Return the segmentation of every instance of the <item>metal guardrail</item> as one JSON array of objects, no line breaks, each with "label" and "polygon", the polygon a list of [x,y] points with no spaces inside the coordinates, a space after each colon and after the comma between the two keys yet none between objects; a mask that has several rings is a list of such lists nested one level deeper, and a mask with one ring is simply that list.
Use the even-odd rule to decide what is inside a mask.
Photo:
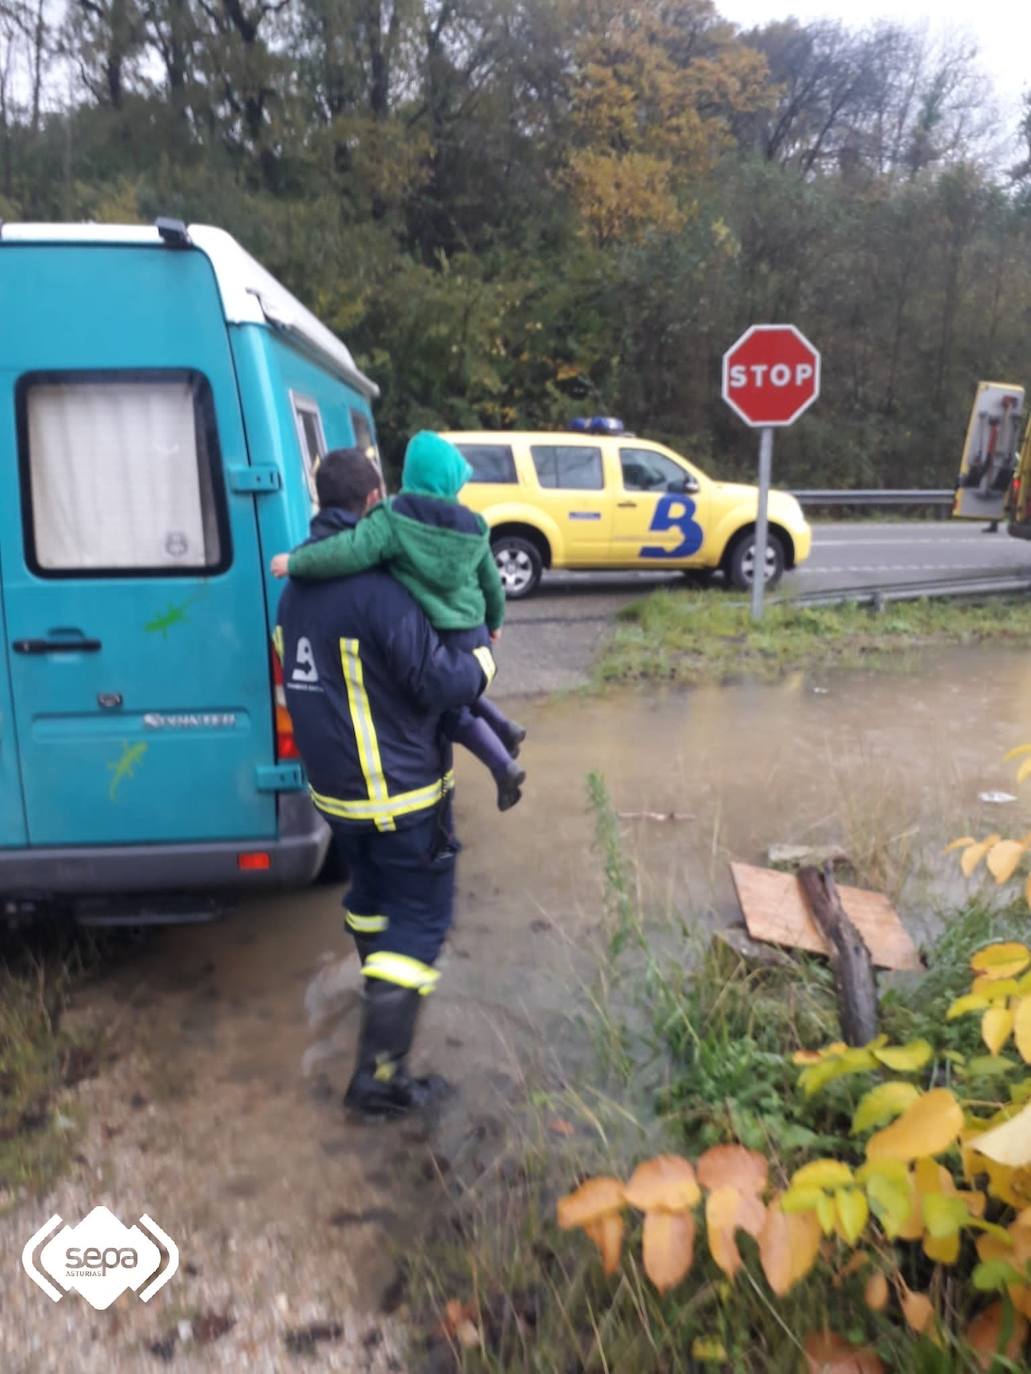
[{"label": "metal guardrail", "polygon": [[847,603],[866,604],[879,609],[891,602],[965,596],[988,596],[1031,592],[1031,568],[1001,573],[983,572],[934,580],[927,580],[815,591],[794,596],[773,596],[771,602],[787,606],[806,606],[837,605]]},{"label": "metal guardrail", "polygon": [[867,489],[846,491],[826,489],[797,490],[792,493],[803,506],[857,506],[878,507],[933,506],[940,507],[951,506],[954,499],[954,489],[927,490],[915,489]]}]

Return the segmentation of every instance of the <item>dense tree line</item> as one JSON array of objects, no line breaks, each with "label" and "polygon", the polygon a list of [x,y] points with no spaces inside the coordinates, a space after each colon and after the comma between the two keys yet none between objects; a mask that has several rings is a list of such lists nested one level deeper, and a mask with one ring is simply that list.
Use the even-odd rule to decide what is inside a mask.
[{"label": "dense tree line", "polygon": [[753,320],[792,318],[825,352],[825,392],[818,407],[779,446],[778,476],[799,483],[939,485],[953,474],[976,379],[989,376],[1031,383],[1031,112],[1020,130],[1001,127],[974,52],[885,22],[859,32],[835,23],[777,22],[747,33],[723,21],[711,0],[0,0],[0,217],[145,221],[162,212],[226,226],[340,333],[384,388],[379,424],[389,453],[413,426],[553,425],[585,411],[620,414],[638,431],[665,438],[724,475],[750,470],[753,442],[717,399],[720,353]]}]

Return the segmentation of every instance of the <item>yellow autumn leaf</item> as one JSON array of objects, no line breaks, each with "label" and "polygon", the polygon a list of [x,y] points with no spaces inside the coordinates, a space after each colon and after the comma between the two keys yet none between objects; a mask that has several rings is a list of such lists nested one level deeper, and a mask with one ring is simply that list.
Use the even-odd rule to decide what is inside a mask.
[{"label": "yellow autumn leaf", "polygon": [[934,1315],[934,1309],[928,1297],[924,1294],[906,1289],[901,1300],[903,1314],[908,1325],[915,1333],[920,1334],[926,1330]]},{"label": "yellow autumn leaf", "polygon": [[1010,879],[1017,868],[1024,853],[1024,846],[1013,840],[1002,840],[992,847],[987,856],[987,867],[999,886]]},{"label": "yellow autumn leaf", "polygon": [[974,1011],[984,1010],[989,1004],[988,999],[983,995],[972,993],[957,998],[949,1007],[946,1014],[946,1020],[952,1020]]},{"label": "yellow autumn leaf", "polygon": [[924,1094],[911,1104],[894,1123],[875,1134],[867,1143],[867,1155],[869,1159],[893,1158],[905,1161],[938,1154],[951,1146],[959,1135],[964,1123],[963,1112],[953,1093],[947,1089],[935,1089]]},{"label": "yellow autumn leaf", "polygon": [[1031,1163],[1031,1102],[1013,1118],[977,1136],[976,1149],[978,1153],[997,1163],[1015,1168],[1023,1168]]},{"label": "yellow autumn leaf", "polygon": [[1014,977],[994,979],[987,975],[982,975],[975,979],[971,986],[971,995],[985,997],[991,1004],[1018,993],[1018,982]]},{"label": "yellow autumn leaf", "polygon": [[821,1193],[816,1209],[816,1216],[824,1235],[829,1236],[835,1231],[837,1217],[837,1210],[833,1196],[826,1193]]},{"label": "yellow autumn leaf", "polygon": [[610,1176],[599,1176],[588,1179],[573,1192],[559,1199],[557,1203],[557,1221],[560,1228],[564,1230],[588,1225],[601,1219],[608,1214],[620,1210],[624,1203],[624,1186],[620,1180]]},{"label": "yellow autumn leaf", "polygon": [[837,1188],[851,1183],[853,1179],[852,1169],[846,1164],[838,1160],[826,1159],[813,1161],[796,1170],[791,1178],[792,1190],[799,1188]]},{"label": "yellow autumn leaf", "polygon": [[741,1266],[742,1262],[734,1237],[741,1195],[736,1188],[724,1186],[709,1192],[706,1198],[705,1209],[707,1238],[711,1255],[716,1264],[733,1280]]},{"label": "yellow autumn leaf", "polygon": [[809,1273],[818,1258],[821,1241],[821,1230],[815,1213],[789,1214],[782,1210],[779,1197],[775,1197],[769,1205],[764,1226],[758,1239],[760,1260],[767,1279],[773,1292],[779,1297],[785,1296],[791,1288]]},{"label": "yellow autumn leaf", "polygon": [[1018,770],[1015,780],[1019,783],[1023,782],[1031,773],[1031,757],[1023,761]]},{"label": "yellow autumn leaf", "polygon": [[1013,1030],[1016,1047],[1025,1063],[1031,1064],[1031,995],[1022,998],[1016,1005],[1013,1018]]},{"label": "yellow autumn leaf", "polygon": [[710,1363],[725,1364],[728,1358],[725,1346],[717,1337],[696,1337],[692,1343],[691,1352],[692,1358],[700,1363]]},{"label": "yellow autumn leaf", "polygon": [[944,853],[948,853],[960,849],[968,848],[978,842],[974,836],[965,836],[952,840],[949,844],[945,846]]},{"label": "yellow autumn leaf", "polygon": [[1025,944],[1018,942],[1000,942],[986,946],[979,950],[971,957],[970,966],[975,973],[983,973],[993,980],[1012,977],[1022,972],[1031,962],[1031,952]]},{"label": "yellow autumn leaf", "polygon": [[1003,757],[1003,761],[1008,762],[1025,755],[1031,754],[1031,744],[1023,744],[1010,749]]},{"label": "yellow autumn leaf", "polygon": [[693,1166],[684,1158],[674,1155],[661,1155],[639,1164],[624,1189],[625,1200],[632,1206],[647,1213],[660,1209],[670,1212],[682,1212],[695,1206],[702,1197]]},{"label": "yellow autumn leaf", "polygon": [[836,1219],[838,1235],[848,1244],[855,1245],[862,1233],[869,1217],[869,1208],[866,1196],[861,1190],[854,1188],[845,1188],[837,1191],[834,1196],[837,1215]]},{"label": "yellow autumn leaf", "polygon": [[996,1055],[1008,1039],[1013,1026],[1014,1018],[1013,1013],[1005,1006],[992,1006],[984,1014],[981,1024],[982,1039],[992,1055]]},{"label": "yellow autumn leaf", "polygon": [[957,1232],[950,1235],[938,1238],[927,1234],[923,1242],[923,1250],[928,1259],[937,1264],[952,1265],[956,1263],[959,1257],[961,1246],[961,1234]]},{"label": "yellow autumn leaf", "polygon": [[873,1052],[880,1063],[897,1072],[913,1072],[923,1067],[932,1058],[933,1052],[931,1045],[925,1040],[919,1039],[902,1046],[887,1046]]},{"label": "yellow autumn leaf", "polygon": [[769,1167],[764,1156],[741,1145],[729,1144],[712,1147],[697,1159],[697,1178],[704,1188],[711,1191],[719,1187],[728,1186],[736,1188],[741,1193],[761,1194],[766,1188]]},{"label": "yellow autumn leaf", "polygon": [[965,1203],[961,1198],[941,1192],[927,1192],[922,1197],[921,1201],[924,1224],[930,1236],[939,1239],[956,1235],[971,1219]]},{"label": "yellow autumn leaf", "polygon": [[660,1293],[664,1293],[681,1282],[690,1270],[693,1261],[696,1224],[694,1216],[690,1211],[678,1212],[652,1211],[646,1213],[643,1230],[643,1261],[645,1272]]},{"label": "yellow autumn leaf", "polygon": [[905,1082],[890,1082],[879,1085],[867,1092],[857,1105],[852,1119],[851,1132],[857,1134],[875,1127],[881,1126],[894,1119],[919,1097],[919,1091],[913,1084]]},{"label": "yellow autumn leaf", "polygon": [[598,1249],[602,1260],[603,1272],[610,1276],[618,1270],[620,1260],[624,1231],[624,1220],[621,1212],[614,1212],[584,1225],[583,1229]]},{"label": "yellow autumn leaf", "polygon": [[999,842],[1002,837],[998,834],[993,834],[985,839],[966,848],[963,852],[961,858],[961,869],[965,877],[971,877],[973,873],[992,847]]},{"label": "yellow autumn leaf", "polygon": [[866,1191],[871,1208],[889,1238],[917,1239],[922,1233],[923,1228],[917,1195],[911,1179],[900,1161],[881,1161],[900,1164],[903,1176],[899,1179],[879,1174],[872,1174],[866,1181]]},{"label": "yellow autumn leaf", "polygon": [[866,1304],[871,1310],[880,1312],[886,1306],[889,1295],[889,1287],[887,1279],[883,1272],[878,1270],[871,1275],[865,1286],[864,1297]]}]

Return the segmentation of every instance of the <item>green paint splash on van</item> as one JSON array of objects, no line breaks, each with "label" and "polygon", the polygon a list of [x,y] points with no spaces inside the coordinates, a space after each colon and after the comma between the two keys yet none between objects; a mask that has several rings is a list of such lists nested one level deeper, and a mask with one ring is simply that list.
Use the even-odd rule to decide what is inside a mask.
[{"label": "green paint splash on van", "polygon": [[131,745],[123,741],[122,752],[119,758],[107,765],[112,774],[107,795],[112,802],[117,800],[119,790],[123,782],[132,779],[149,746],[146,742],[141,741]]}]

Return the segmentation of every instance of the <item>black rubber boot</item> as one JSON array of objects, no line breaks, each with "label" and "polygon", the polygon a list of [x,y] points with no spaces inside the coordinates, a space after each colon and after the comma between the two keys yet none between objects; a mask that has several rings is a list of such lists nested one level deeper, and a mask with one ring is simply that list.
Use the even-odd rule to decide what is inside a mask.
[{"label": "black rubber boot", "polygon": [[502,741],[512,758],[518,758],[521,747],[527,736],[527,729],[514,722],[508,722],[508,728],[501,735]]},{"label": "black rubber boot", "polygon": [[516,805],[521,798],[521,787],[526,779],[526,773],[513,761],[508,764],[504,771],[495,773],[495,779],[497,786],[497,803],[499,811],[506,811]]},{"label": "black rubber boot", "polygon": [[345,1095],[344,1104],[348,1109],[369,1117],[396,1117],[427,1106],[447,1095],[449,1089],[448,1081],[436,1075],[416,1079],[408,1073],[405,1062],[411,1046],[422,999],[419,992],[378,979],[366,979],[360,1037],[356,1069]]}]

